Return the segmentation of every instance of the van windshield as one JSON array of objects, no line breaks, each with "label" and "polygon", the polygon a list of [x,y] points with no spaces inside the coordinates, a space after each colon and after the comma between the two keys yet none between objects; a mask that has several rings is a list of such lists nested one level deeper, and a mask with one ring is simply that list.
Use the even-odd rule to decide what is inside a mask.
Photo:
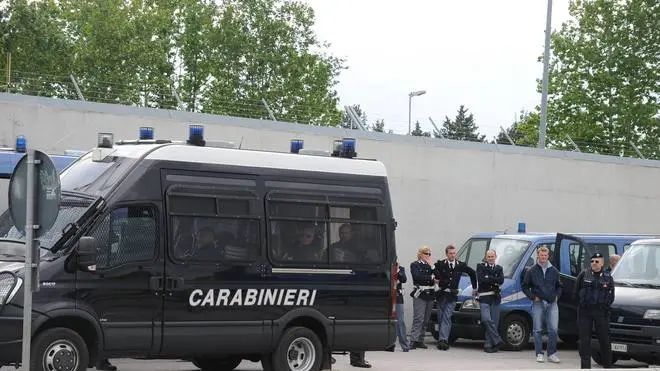
[{"label": "van windshield", "polygon": [[495,250],[497,255],[496,264],[502,266],[503,270],[503,274],[505,278],[512,278],[515,271],[522,258],[530,245],[530,241],[519,240],[508,238],[503,238],[492,238],[489,249]]},{"label": "van windshield", "polygon": [[108,156],[101,161],[93,161],[92,156],[92,152],[83,156],[61,172],[60,177],[62,190],[67,190],[84,193],[97,196],[105,196],[109,189],[115,186],[127,172],[131,166],[136,162],[136,159],[126,157]]},{"label": "van windshield", "polygon": [[[40,252],[41,256],[47,253],[61,237],[63,233],[63,229],[70,223],[76,223],[81,217],[92,203],[93,200],[81,197],[66,196],[63,194],[58,216],[49,231],[37,239],[41,247]],[[14,225],[10,211],[7,210],[0,215],[0,260],[5,261],[24,260],[25,256],[25,235],[20,232]]]},{"label": "van windshield", "polygon": [[631,245],[625,253],[612,272],[612,276],[617,284],[632,286],[660,288],[660,244],[640,244],[638,245]]}]

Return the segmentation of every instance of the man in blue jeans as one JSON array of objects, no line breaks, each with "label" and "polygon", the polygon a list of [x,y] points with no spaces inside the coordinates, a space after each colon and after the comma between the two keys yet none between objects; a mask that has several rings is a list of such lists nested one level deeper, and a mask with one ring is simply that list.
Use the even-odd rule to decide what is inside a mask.
[{"label": "man in blue jeans", "polygon": [[501,296],[500,287],[504,281],[503,269],[502,266],[495,264],[497,255],[495,251],[491,249],[486,252],[486,261],[478,264],[476,270],[478,285],[478,290],[475,295],[480,305],[481,321],[484,327],[485,335],[484,351],[488,353],[493,353],[498,351],[504,344],[499,334],[498,327],[500,312]]},{"label": "man in blue jeans", "polygon": [[452,321],[452,315],[457,299],[459,283],[463,272],[469,275],[473,291],[477,291],[477,281],[476,272],[465,263],[456,259],[456,248],[452,245],[448,245],[445,249],[446,255],[446,259],[437,261],[435,265],[434,276],[438,283],[439,289],[436,294],[437,305],[438,337],[437,349],[446,351],[450,348],[449,343],[449,338],[451,333]]},{"label": "man in blue jeans", "polygon": [[559,314],[557,301],[562,292],[562,286],[559,276],[559,272],[549,261],[549,249],[544,246],[537,249],[537,263],[529,268],[525,275],[523,283],[523,293],[532,300],[533,310],[533,329],[536,358],[537,362],[544,362],[542,343],[542,328],[543,322],[545,322],[548,334],[547,354],[549,362],[559,363],[560,361],[556,354],[558,337],[557,333],[559,318]]}]

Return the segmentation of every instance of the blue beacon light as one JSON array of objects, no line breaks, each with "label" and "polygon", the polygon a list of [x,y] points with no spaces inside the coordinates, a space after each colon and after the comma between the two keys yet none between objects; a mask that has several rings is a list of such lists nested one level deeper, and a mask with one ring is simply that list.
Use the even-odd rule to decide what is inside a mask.
[{"label": "blue beacon light", "polygon": [[526,223],[522,222],[519,222],[518,225],[518,233],[526,233]]},{"label": "blue beacon light", "polygon": [[27,145],[25,137],[23,135],[19,135],[16,139],[16,152],[23,153],[25,153],[27,148]]},{"label": "blue beacon light", "polygon": [[190,125],[189,128],[189,138],[186,143],[199,146],[205,146],[204,133],[204,127],[201,125]]},{"label": "blue beacon light", "polygon": [[140,127],[139,132],[139,139],[142,140],[152,140],[154,137],[154,128],[152,127]]},{"label": "blue beacon light", "polygon": [[341,157],[350,158],[356,157],[357,153],[355,152],[356,146],[356,140],[353,138],[343,138],[342,140]]},{"label": "blue beacon light", "polygon": [[290,145],[290,152],[293,153],[299,153],[300,150],[304,148],[304,140],[300,139],[292,139]]}]

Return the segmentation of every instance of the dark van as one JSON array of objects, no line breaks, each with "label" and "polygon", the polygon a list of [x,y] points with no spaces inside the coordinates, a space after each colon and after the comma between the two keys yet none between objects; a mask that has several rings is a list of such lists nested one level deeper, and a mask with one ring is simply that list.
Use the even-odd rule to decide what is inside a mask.
[{"label": "dark van", "polygon": [[[612,272],[615,283],[615,298],[612,308],[610,319],[610,337],[613,362],[631,359],[653,365],[660,365],[660,239],[637,240],[628,246],[620,261]],[[598,340],[594,333],[592,341],[592,358],[600,365],[602,360]]]},{"label": "dark van", "polygon": [[[396,333],[396,285],[392,273],[397,271],[393,219],[386,169],[381,162],[355,158],[355,139],[347,138],[333,142],[333,151],[304,150],[302,140],[291,141],[291,154],[237,149],[230,143],[204,141],[202,126],[192,125],[188,141],[154,140],[152,128],[141,128],[139,140],[113,142],[112,134],[99,135],[99,145],[61,172],[62,200],[59,216],[51,230],[40,239],[39,291],[34,293],[30,371],[55,370],[64,363],[69,370],[82,371],[104,358],[187,359],[203,370],[234,370],[243,359],[262,363],[265,370],[311,371],[330,368],[331,352],[385,350],[394,344]],[[8,212],[0,217],[0,367],[21,363],[24,241],[15,228]]]}]

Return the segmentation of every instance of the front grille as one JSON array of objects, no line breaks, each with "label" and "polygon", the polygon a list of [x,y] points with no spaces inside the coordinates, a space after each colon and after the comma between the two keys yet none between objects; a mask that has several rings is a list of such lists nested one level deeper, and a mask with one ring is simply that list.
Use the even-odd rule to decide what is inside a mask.
[{"label": "front grille", "polygon": [[[634,344],[653,345],[653,339],[649,337],[644,337],[644,336],[624,334],[610,333],[610,342],[630,343]],[[592,332],[592,339],[598,340],[598,335],[594,332]]]}]

